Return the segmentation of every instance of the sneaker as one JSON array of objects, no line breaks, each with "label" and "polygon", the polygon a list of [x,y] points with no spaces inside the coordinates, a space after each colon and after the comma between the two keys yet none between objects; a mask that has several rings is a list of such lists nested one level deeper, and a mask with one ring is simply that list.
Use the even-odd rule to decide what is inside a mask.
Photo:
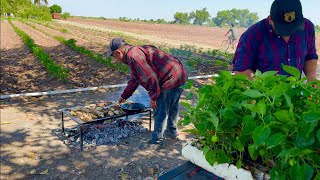
[{"label": "sneaker", "polygon": [[139,148],[140,150],[149,149],[147,148],[156,149],[163,148],[164,146],[163,139],[158,139],[160,140],[153,141],[151,140],[147,142],[140,145]]},{"label": "sneaker", "polygon": [[164,143],[163,144],[163,139],[161,138],[157,140],[150,140],[149,143],[152,144],[163,145]]},{"label": "sneaker", "polygon": [[167,137],[175,140],[179,140],[178,135],[180,134],[177,133],[173,134],[166,131],[165,133],[165,137]]}]

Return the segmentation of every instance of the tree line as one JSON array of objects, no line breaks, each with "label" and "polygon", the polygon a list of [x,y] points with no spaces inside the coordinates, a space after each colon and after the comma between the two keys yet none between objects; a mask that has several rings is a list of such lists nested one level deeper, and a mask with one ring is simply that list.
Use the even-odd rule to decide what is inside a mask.
[{"label": "tree line", "polygon": [[191,13],[185,12],[175,12],[173,21],[167,21],[164,19],[155,19],[145,20],[138,18],[133,19],[125,17],[120,17],[119,20],[122,21],[139,21],[151,23],[168,24],[190,24],[202,26],[204,25],[209,26],[220,26],[218,27],[226,26],[230,26],[232,23],[236,26],[241,27],[248,28],[259,20],[258,14],[250,12],[248,9],[234,9],[228,10],[218,11],[217,16],[212,17],[206,8],[203,9],[190,12]]},{"label": "tree line", "polygon": [[247,9],[235,9],[228,10],[218,11],[217,16],[213,17],[212,18],[210,14],[205,7],[204,9],[194,11],[189,13],[187,12],[176,12],[174,15],[174,23],[179,24],[189,24],[200,25],[200,26],[205,24],[211,26],[226,26],[232,24],[236,25],[236,26],[248,28],[249,27],[258,21],[259,18],[257,13],[253,13],[251,12]]},{"label": "tree line", "polygon": [[[43,20],[51,20],[51,14],[54,13],[61,13],[62,9],[59,5],[55,4],[50,7],[46,6],[48,5],[48,0],[0,0],[0,8],[1,6],[0,12],[1,16],[17,17],[26,18],[26,19],[31,18]],[[70,16],[70,14],[66,12],[62,14],[62,18],[66,17],[66,18]]]}]

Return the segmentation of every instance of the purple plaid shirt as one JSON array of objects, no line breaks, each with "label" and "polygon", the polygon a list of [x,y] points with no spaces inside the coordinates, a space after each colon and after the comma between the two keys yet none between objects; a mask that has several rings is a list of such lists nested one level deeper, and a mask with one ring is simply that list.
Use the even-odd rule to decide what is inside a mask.
[{"label": "purple plaid shirt", "polygon": [[282,70],[281,64],[293,66],[298,68],[302,72],[305,62],[312,59],[318,59],[318,56],[316,52],[315,39],[315,32],[313,23],[309,20],[305,18],[305,31],[292,34],[288,43],[286,43],[281,36],[278,36],[273,30],[267,18],[251,26],[241,37],[238,44],[233,61],[233,71],[243,71],[250,69],[254,71],[259,70],[262,72],[273,70],[278,72],[280,74],[288,74]]},{"label": "purple plaid shirt", "polygon": [[180,61],[176,58],[153,46],[132,46],[128,45],[126,51],[127,51],[126,56],[127,63],[131,71],[131,78],[126,88],[122,94],[121,97],[125,99],[129,98],[137,88],[141,84],[149,93],[150,98],[155,101],[158,97],[162,91],[167,90],[173,88],[177,88],[186,83],[187,73]]}]

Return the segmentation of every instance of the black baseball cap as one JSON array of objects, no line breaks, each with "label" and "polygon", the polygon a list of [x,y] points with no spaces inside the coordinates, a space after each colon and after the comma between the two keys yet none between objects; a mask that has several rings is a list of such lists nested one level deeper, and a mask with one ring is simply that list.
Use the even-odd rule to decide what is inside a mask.
[{"label": "black baseball cap", "polygon": [[122,46],[127,44],[123,38],[117,37],[118,38],[113,38],[110,42],[108,50],[107,48],[106,56],[109,57],[113,54],[114,50],[115,52],[118,48],[122,47]]},{"label": "black baseball cap", "polygon": [[303,31],[304,29],[304,18],[302,12],[302,6],[300,0],[275,0],[272,4],[270,12],[270,15],[274,23],[275,29],[275,30],[278,35],[285,36],[291,35],[299,31]]}]

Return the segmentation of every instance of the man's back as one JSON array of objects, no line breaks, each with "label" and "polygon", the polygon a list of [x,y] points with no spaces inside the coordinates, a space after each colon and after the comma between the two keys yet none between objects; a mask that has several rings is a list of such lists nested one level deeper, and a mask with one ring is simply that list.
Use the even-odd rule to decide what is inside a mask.
[{"label": "man's back", "polygon": [[[145,46],[135,46],[131,47],[127,54],[128,60],[128,64],[136,74],[138,76],[144,76],[148,77],[150,74],[155,73],[159,81],[159,84],[162,90],[178,87],[186,82],[187,74],[183,66],[179,60],[166,53],[159,49],[153,46],[147,45]],[[142,70],[137,68],[135,64],[139,64],[139,66],[149,66],[152,68],[148,70],[144,69]],[[152,70],[154,72],[148,72]],[[140,85],[144,86],[143,84]]]}]

